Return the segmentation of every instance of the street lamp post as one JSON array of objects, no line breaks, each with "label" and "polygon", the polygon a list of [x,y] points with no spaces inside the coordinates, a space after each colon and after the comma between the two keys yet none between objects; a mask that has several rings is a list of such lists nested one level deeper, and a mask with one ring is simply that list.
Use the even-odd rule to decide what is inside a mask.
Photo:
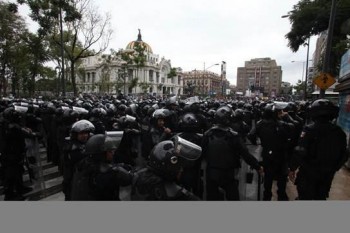
[{"label": "street lamp post", "polygon": [[[203,77],[203,95],[205,92],[205,79],[204,81],[205,75],[207,70],[212,67],[215,66],[219,65],[219,63],[216,63],[206,68],[205,66],[205,62],[204,64],[204,68]],[[210,92],[210,87],[209,90]],[[209,84],[210,86],[210,83]]]}]

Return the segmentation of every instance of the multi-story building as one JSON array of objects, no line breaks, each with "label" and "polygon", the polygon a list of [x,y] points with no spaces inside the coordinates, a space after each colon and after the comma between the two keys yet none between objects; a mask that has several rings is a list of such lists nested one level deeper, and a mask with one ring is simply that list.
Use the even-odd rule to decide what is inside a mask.
[{"label": "multi-story building", "polygon": [[313,92],[315,88],[313,82],[314,75],[315,69],[315,67],[308,67],[307,80],[307,95],[309,96]]},{"label": "multi-story building", "polygon": [[271,60],[271,58],[255,58],[245,62],[245,67],[237,67],[237,91],[245,93],[249,90],[257,95],[272,96],[276,96],[280,94],[282,78],[282,71],[281,66],[278,66],[275,60]]},{"label": "multi-story building", "polygon": [[[134,94],[147,93],[155,95],[172,94],[179,95],[183,93],[183,89],[182,72],[181,68],[176,68],[176,75],[169,75],[171,72],[171,62],[163,57],[159,59],[159,55],[153,53],[151,46],[142,40],[140,29],[137,40],[129,42],[125,49],[120,49],[116,54],[108,54],[90,57],[83,59],[81,66],[78,68],[84,72],[79,72],[77,79],[77,86],[80,92],[87,93],[117,93],[119,90],[125,94]],[[126,62],[122,55],[128,55],[129,57],[138,56],[135,49],[137,45],[141,45],[144,49],[145,61],[142,66]],[[110,59],[107,61],[107,56]]]},{"label": "multi-story building", "polygon": [[222,78],[220,75],[213,72],[208,71],[204,70],[194,70],[187,72],[183,72],[183,78],[184,88],[189,85],[193,87],[193,94],[211,95],[220,94],[222,91]]}]

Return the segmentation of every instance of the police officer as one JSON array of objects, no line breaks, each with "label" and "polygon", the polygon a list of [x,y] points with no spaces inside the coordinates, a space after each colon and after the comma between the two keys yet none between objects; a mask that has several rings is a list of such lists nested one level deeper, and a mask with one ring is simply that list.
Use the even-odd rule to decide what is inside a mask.
[{"label": "police officer", "polygon": [[288,149],[292,134],[293,124],[282,121],[283,116],[288,114],[282,110],[288,105],[284,103],[272,103],[267,105],[263,113],[263,119],[258,122],[256,128],[256,135],[260,138],[262,149],[262,155],[264,170],[264,191],[263,200],[271,200],[272,196],[272,186],[273,180],[277,180],[277,188],[278,200],[288,200],[288,197],[286,193],[286,187],[288,171]]},{"label": "police officer", "polygon": [[94,201],[102,200],[109,201],[120,200],[119,193],[119,187],[131,185],[132,179],[131,167],[123,164],[113,164],[113,157],[119,145],[122,138],[122,134],[115,137],[108,136],[104,134],[96,134],[89,138],[85,147],[85,152],[88,156],[76,165],[76,171],[74,175],[72,189],[71,200],[96,200]]},{"label": "police officer", "polygon": [[152,126],[150,132],[150,142],[151,148],[160,142],[166,140],[170,139],[172,136],[172,130],[165,125],[166,121],[167,118],[170,114],[169,110],[165,109],[158,109],[153,112],[152,119]]},{"label": "police officer", "polygon": [[81,120],[75,123],[74,123],[71,129],[70,138],[69,142],[64,151],[63,166],[63,180],[62,184],[63,188],[63,192],[65,195],[65,201],[70,200],[71,188],[73,176],[76,164],[83,159],[86,155],[84,154],[85,150],[85,145],[87,141],[95,129],[94,125],[89,121],[85,120]]},{"label": "police officer", "polygon": [[232,109],[227,106],[222,106],[216,111],[215,118],[216,124],[207,131],[205,132],[202,143],[203,155],[207,163],[206,172],[206,182],[207,200],[222,200],[224,199],[220,192],[219,188],[223,189],[226,193],[226,200],[239,200],[238,183],[236,176],[240,167],[240,156],[252,167],[262,173],[263,169],[254,156],[250,154],[239,135],[229,127],[231,116],[233,113]]},{"label": "police officer", "polygon": [[[179,182],[188,190],[194,193],[198,197],[202,198],[203,194],[203,182],[201,178],[201,168],[202,158],[198,158],[192,165],[185,167],[183,173]],[[199,122],[196,116],[192,113],[187,113],[180,117],[179,124],[179,131],[182,132],[176,135],[199,146],[201,146],[203,135],[198,133],[200,131]]]},{"label": "police officer", "polygon": [[4,173],[4,193],[5,195],[4,200],[24,200],[23,194],[32,190],[32,188],[23,186],[23,175],[24,169],[23,167],[26,150],[25,141],[25,137],[34,137],[35,135],[30,129],[22,126],[22,113],[17,110],[17,106],[13,106],[8,108],[3,111],[3,116],[6,121],[4,130],[3,145],[1,156],[1,163],[3,167]]},{"label": "police officer", "polygon": [[154,201],[159,200],[159,201],[172,200],[198,200],[200,199],[190,192],[175,183],[180,179],[183,168],[194,161],[198,159],[201,153],[201,148],[198,146],[182,138],[176,136],[170,140],[166,140],[159,143],[153,148],[150,154],[148,165],[135,173],[132,188],[131,200],[150,200]]},{"label": "police officer", "polygon": [[[335,172],[338,171],[347,159],[346,142],[346,135],[339,126],[331,123],[332,120],[337,117],[339,109],[328,100],[324,99],[318,99],[311,104],[310,113],[313,123],[306,125],[301,134],[298,146],[296,148],[295,153],[291,161],[289,177],[297,185],[298,197],[301,200],[326,200],[330,189]],[[298,173],[295,172],[298,168]]]}]

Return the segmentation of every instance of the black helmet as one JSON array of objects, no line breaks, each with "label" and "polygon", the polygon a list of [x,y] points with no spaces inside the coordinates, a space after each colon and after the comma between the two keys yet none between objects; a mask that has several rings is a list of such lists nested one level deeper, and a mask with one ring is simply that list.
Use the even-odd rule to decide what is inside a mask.
[{"label": "black helmet", "polygon": [[102,108],[95,108],[91,110],[90,115],[90,120],[93,121],[100,120],[107,115],[107,112]]},{"label": "black helmet", "polygon": [[152,117],[152,118],[156,120],[159,119],[164,119],[170,115],[170,111],[167,109],[157,109],[153,112]]},{"label": "black helmet", "polygon": [[119,112],[125,112],[127,108],[128,107],[124,104],[119,104],[117,108]]},{"label": "black helmet", "polygon": [[230,122],[231,117],[233,113],[231,108],[230,108],[227,106],[223,106],[218,109],[217,110],[215,114],[215,122],[219,124],[226,125],[228,125]]},{"label": "black helmet", "polygon": [[89,133],[94,131],[95,129],[94,125],[89,121],[87,120],[81,120],[76,122],[72,125],[71,132],[72,133],[78,133],[85,132],[89,132]]},{"label": "black helmet", "polygon": [[16,109],[15,108],[19,106],[15,106],[13,107],[9,107],[4,110],[3,115],[4,119],[5,119],[10,122],[13,123],[19,123],[21,119],[21,115],[22,115],[20,111],[16,111]]},{"label": "black helmet", "polygon": [[335,118],[338,116],[339,108],[336,106],[330,101],[326,99],[318,99],[313,102],[310,107],[310,117],[313,118],[327,118],[330,120]]},{"label": "black helmet", "polygon": [[199,123],[196,117],[193,113],[186,113],[180,118],[179,123],[179,128],[182,130],[192,130],[197,129],[199,125],[198,123]]},{"label": "black helmet", "polygon": [[133,126],[137,125],[137,122],[135,117],[128,115],[127,115],[120,117],[118,120],[118,124],[120,127],[120,129],[133,128]]},{"label": "black helmet", "polygon": [[105,153],[103,152],[115,150],[119,147],[123,134],[123,132],[122,132],[116,136],[111,136],[104,134],[97,134],[90,137],[86,144],[85,149],[85,154],[89,155],[90,156],[96,161],[103,161],[105,158]]},{"label": "black helmet", "polygon": [[237,109],[233,112],[235,112],[235,119],[238,121],[240,121],[244,119],[245,112],[243,112],[245,111],[241,109]]},{"label": "black helmet", "polygon": [[163,141],[154,146],[150,154],[149,159],[149,166],[154,169],[154,171],[163,177],[163,178],[172,180],[175,179],[181,170],[181,169],[199,158],[201,154],[201,147],[190,142],[180,137],[176,136],[170,140]]}]

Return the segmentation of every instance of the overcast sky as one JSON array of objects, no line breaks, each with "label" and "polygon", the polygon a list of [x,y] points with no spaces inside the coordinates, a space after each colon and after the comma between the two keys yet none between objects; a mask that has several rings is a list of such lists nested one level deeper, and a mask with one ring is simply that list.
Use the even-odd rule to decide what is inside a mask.
[{"label": "overcast sky", "polygon": [[[299,0],[250,0],[246,1],[228,0],[151,0],[147,1],[143,0],[90,0],[97,5],[96,9],[102,14],[109,11],[112,16],[112,22],[113,36],[109,47],[114,49],[125,48],[129,42],[137,39],[138,29],[141,29],[142,39],[152,47],[154,53],[171,60],[172,67],[181,67],[185,71],[204,69],[204,62],[206,68],[226,60],[227,77],[231,84],[236,84],[237,68],[244,66],[244,62],[253,58],[269,57],[276,60],[277,64],[282,66],[283,75],[282,80],[295,84],[298,79],[305,78],[305,70],[303,76],[303,66],[306,59],[306,47],[302,46],[295,54],[287,46],[287,41],[284,35],[290,31],[290,24],[288,18],[281,18],[282,15],[286,15]],[[315,49],[316,37],[312,37],[310,45],[310,60]],[[220,74],[220,66],[213,66],[209,70]]]}]

